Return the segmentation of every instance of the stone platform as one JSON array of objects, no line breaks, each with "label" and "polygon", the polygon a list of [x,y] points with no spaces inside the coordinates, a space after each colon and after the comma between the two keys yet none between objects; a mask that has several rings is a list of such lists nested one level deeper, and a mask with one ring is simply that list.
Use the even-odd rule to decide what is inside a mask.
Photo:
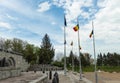
[{"label": "stone platform", "polygon": [[30,83],[32,81],[42,77],[43,76],[42,72],[36,72],[36,73],[32,71],[33,72],[23,72],[22,71],[21,76],[9,78],[7,79],[0,80],[0,83]]},{"label": "stone platform", "polygon": [[[52,71],[52,79],[49,79],[50,73],[49,75],[50,72],[49,71],[45,71],[45,73],[44,73],[41,71],[33,72],[35,71],[32,71],[28,72],[22,72],[21,76],[9,78],[8,79],[0,80],[0,83],[52,83],[53,76],[55,72],[56,71]],[[74,72],[67,72],[67,75],[64,75],[64,71],[63,70],[61,71],[57,71],[57,72],[59,76],[59,83],[92,83],[90,81],[83,77],[83,80],[79,80],[79,76],[78,75],[73,73]],[[43,81],[42,82],[39,80],[43,79]]]}]

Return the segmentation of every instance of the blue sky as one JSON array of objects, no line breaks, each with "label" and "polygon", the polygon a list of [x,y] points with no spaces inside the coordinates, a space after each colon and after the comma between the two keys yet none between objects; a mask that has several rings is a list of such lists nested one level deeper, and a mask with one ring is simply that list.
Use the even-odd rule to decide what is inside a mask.
[{"label": "blue sky", "polygon": [[93,55],[92,39],[89,38],[89,35],[92,29],[91,21],[93,20],[94,22],[95,29],[96,49],[96,53],[100,53],[100,52],[104,53],[111,52],[115,52],[120,53],[120,9],[119,11],[120,5],[119,6],[120,0],[0,0],[0,37],[11,39],[14,38],[19,38],[37,46],[40,46],[42,38],[46,33],[50,36],[51,42],[53,45],[55,49],[55,54],[58,55],[61,53],[63,54],[63,47],[64,39],[63,41],[64,29],[64,14],[66,14],[67,25],[66,30],[67,51],[67,56],[72,48],[71,48],[70,44],[72,40],[74,44],[73,47],[73,51],[74,53],[78,53],[77,40],[77,32],[74,32],[73,29],[77,22],[77,17],[79,17],[80,29],[80,41],[82,49],[83,50],[80,51],[89,53]]}]

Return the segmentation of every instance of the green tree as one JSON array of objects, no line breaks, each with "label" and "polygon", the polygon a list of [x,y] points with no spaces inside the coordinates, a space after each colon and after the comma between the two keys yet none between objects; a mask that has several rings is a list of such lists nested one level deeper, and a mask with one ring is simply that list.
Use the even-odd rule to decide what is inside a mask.
[{"label": "green tree", "polygon": [[39,51],[39,63],[42,64],[50,64],[52,61],[54,57],[54,48],[53,48],[51,43],[50,40],[49,36],[47,34],[46,33],[44,37],[43,36],[41,47]]},{"label": "green tree", "polygon": [[19,53],[23,53],[23,45],[24,45],[22,40],[15,38],[12,40],[12,51],[18,52]]},{"label": "green tree", "polygon": [[5,49],[4,46],[5,39],[1,38],[0,39],[0,49]]},{"label": "green tree", "polygon": [[85,67],[90,65],[90,55],[87,53],[80,53],[81,58],[81,62],[82,66],[84,66]]},{"label": "green tree", "polygon": [[109,66],[117,66],[118,65],[119,57],[117,56],[120,56],[116,53],[109,53],[107,54],[108,60],[109,61],[107,61]]},{"label": "green tree", "polygon": [[34,53],[36,57],[36,61],[33,62],[36,62],[37,65],[39,62],[39,54],[40,48],[38,47],[34,47]]},{"label": "green tree", "polygon": [[69,60],[68,61],[71,66],[72,64],[72,60],[74,56],[73,52],[71,51],[69,56]]},{"label": "green tree", "polygon": [[107,58],[106,54],[103,54],[103,65],[106,66],[107,64]]},{"label": "green tree", "polygon": [[118,66],[120,61],[120,55],[116,53],[109,53],[109,52],[105,55],[104,53],[103,58],[103,62],[104,66]]},{"label": "green tree", "polygon": [[97,64],[98,66],[102,66],[103,64],[103,58],[101,53],[99,54],[98,55],[97,60]]},{"label": "green tree", "polygon": [[27,44],[25,49],[24,52],[24,56],[27,61],[32,64],[36,63],[36,57],[34,51],[34,46],[35,45]]},{"label": "green tree", "polygon": [[4,46],[5,50],[10,50],[11,48],[11,40],[7,39],[4,43]]},{"label": "green tree", "polygon": [[75,67],[79,66],[79,61],[77,55],[75,55],[74,58],[74,65]]}]

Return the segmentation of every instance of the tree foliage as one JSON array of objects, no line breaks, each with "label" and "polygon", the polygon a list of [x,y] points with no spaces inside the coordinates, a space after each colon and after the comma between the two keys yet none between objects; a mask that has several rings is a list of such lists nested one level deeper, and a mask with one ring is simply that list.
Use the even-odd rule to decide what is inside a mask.
[{"label": "tree foliage", "polygon": [[[80,53],[81,59],[81,63],[83,67],[90,66],[90,56],[91,58],[90,54],[86,53]],[[72,65],[72,57],[75,57],[73,58],[74,60],[74,64],[76,67],[79,66],[79,57],[74,54],[73,53],[71,50],[69,57],[67,57],[67,62],[68,60],[67,64]]]},{"label": "tree foliage", "polygon": [[39,63],[42,64],[40,63],[45,64],[50,64],[52,62],[54,55],[54,48],[53,48],[51,43],[50,40],[49,36],[46,34],[45,34],[44,38],[43,36],[41,47],[39,51]]},{"label": "tree foliage", "polygon": [[36,57],[34,51],[34,45],[27,44],[25,48],[24,53],[25,56],[24,56],[28,62],[33,64],[34,63],[36,62]]},{"label": "tree foliage", "polygon": [[71,50],[69,57],[68,62],[71,66],[72,64],[72,60],[74,57],[74,55],[72,51]]},{"label": "tree foliage", "polygon": [[97,65],[99,66],[103,66],[101,65],[106,66],[118,66],[120,63],[120,54],[114,53],[109,53],[109,52],[106,54],[102,54],[104,55],[100,54],[102,53],[98,54],[97,61]]},{"label": "tree foliage", "polygon": [[4,43],[4,46],[5,50],[10,50],[12,45],[11,44],[11,40],[7,39]]},{"label": "tree foliage", "polygon": [[87,67],[85,66],[90,66],[90,56],[91,58],[90,54],[86,53],[80,53],[81,58],[81,62],[82,66]]},{"label": "tree foliage", "polygon": [[39,63],[41,64],[46,63],[44,64],[49,63],[51,62],[53,57],[54,57],[54,50],[51,43],[48,35],[46,34],[44,38],[43,39],[41,47],[42,48],[38,47],[37,47],[32,44],[30,44],[27,42],[17,38],[10,39],[6,39],[2,38],[0,40],[0,49],[8,52],[10,51],[10,52],[22,55],[26,60],[27,61],[32,64]]},{"label": "tree foliage", "polygon": [[23,53],[23,49],[24,47],[23,48],[24,44],[23,41],[20,39],[14,38],[11,43],[12,45],[12,50],[19,53]]},{"label": "tree foliage", "polygon": [[103,60],[102,54],[100,54],[102,53],[98,54],[97,64],[98,66],[102,66]]}]

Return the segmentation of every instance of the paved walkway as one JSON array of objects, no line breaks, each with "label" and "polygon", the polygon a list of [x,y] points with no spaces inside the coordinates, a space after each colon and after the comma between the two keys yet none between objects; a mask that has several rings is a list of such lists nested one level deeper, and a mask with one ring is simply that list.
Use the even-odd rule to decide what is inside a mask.
[{"label": "paved walkway", "polygon": [[[58,71],[59,79],[59,83],[86,83],[86,82],[81,80],[80,82],[79,77],[80,76],[75,75],[71,72],[68,72],[67,75],[66,74],[65,76],[63,71]],[[50,79],[48,83],[52,83],[52,79],[51,81]],[[53,73],[54,75],[54,72]]]},{"label": "paved walkway", "polygon": [[[0,80],[0,83],[28,83],[33,80],[37,79],[43,76],[43,74],[42,72],[35,72],[37,73],[31,72],[22,72],[22,75],[17,77],[7,78],[9,79]],[[84,80],[80,81],[79,79],[79,75],[75,74],[74,74],[71,72],[67,72],[67,75],[64,75],[64,71],[57,71],[57,72],[59,76],[59,83],[91,83],[91,82],[84,78],[81,78]],[[52,83],[52,79],[50,80],[49,81],[49,77],[48,78],[48,83]],[[50,71],[46,71],[44,74],[47,74],[49,76],[49,72]],[[53,79],[53,76],[55,72],[53,70],[52,72],[52,77]]]},{"label": "paved walkway", "polygon": [[[63,71],[58,71],[59,77],[59,83],[95,83],[94,72],[88,72],[84,73],[84,77],[82,77],[82,80],[84,81],[79,81],[80,76],[79,73],[76,73],[68,72],[66,76],[65,76]],[[120,83],[120,73],[114,73],[102,72],[98,72],[98,83]],[[53,83],[51,81],[53,80],[51,80],[47,83]],[[54,75],[54,72],[53,73]]]},{"label": "paved walkway", "polygon": [[28,83],[32,80],[34,80],[41,77],[42,76],[43,76],[42,72],[35,72],[37,73],[31,72],[22,72],[21,76],[9,78],[8,79],[0,80],[0,83]]}]

